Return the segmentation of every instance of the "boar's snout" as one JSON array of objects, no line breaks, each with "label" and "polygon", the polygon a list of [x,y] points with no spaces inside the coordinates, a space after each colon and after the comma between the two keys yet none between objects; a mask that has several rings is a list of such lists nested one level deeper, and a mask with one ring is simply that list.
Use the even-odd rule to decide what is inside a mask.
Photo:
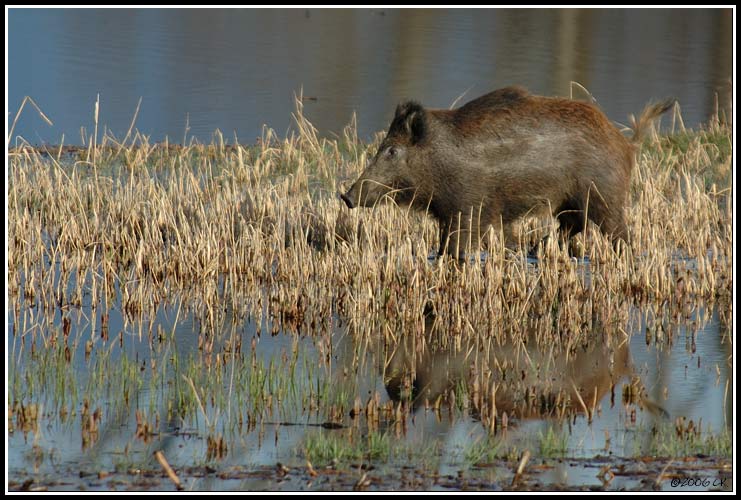
[{"label": "boar's snout", "polygon": [[340,194],[340,198],[344,201],[348,208],[352,209],[356,206],[350,197],[350,191],[346,192],[348,193]]}]

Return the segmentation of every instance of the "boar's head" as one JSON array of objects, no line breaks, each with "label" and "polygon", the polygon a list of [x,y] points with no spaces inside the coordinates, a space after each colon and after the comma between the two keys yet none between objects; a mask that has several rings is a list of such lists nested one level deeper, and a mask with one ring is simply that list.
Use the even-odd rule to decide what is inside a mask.
[{"label": "boar's head", "polygon": [[359,206],[372,207],[384,198],[389,198],[398,204],[405,205],[412,202],[426,204],[429,200],[425,188],[430,182],[424,169],[425,147],[429,133],[429,122],[430,118],[424,108],[418,103],[411,101],[398,105],[389,129],[376,154],[360,177],[341,198],[350,209]]}]

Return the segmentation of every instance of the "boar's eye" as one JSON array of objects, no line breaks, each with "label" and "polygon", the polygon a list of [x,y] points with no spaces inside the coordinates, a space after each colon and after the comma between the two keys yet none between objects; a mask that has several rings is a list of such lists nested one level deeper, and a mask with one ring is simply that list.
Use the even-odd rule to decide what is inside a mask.
[{"label": "boar's eye", "polygon": [[393,146],[391,146],[386,150],[386,154],[389,158],[393,158],[397,156],[398,152],[397,148]]}]

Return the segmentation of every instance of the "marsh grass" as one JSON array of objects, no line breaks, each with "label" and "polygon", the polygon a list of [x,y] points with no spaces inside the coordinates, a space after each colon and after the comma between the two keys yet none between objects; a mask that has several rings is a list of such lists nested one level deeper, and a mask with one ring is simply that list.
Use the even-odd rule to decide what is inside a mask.
[{"label": "marsh grass", "polygon": [[303,452],[306,458],[313,463],[321,465],[329,463],[339,463],[346,465],[351,462],[387,462],[391,456],[403,453],[404,446],[393,442],[393,438],[386,433],[370,432],[364,436],[352,431],[347,432],[325,431],[321,430],[316,432],[309,433],[304,443]]},{"label": "marsh grass", "polygon": [[[536,351],[572,358],[598,335],[614,348],[631,333],[631,308],[639,307],[651,326],[647,343],[671,343],[676,324],[697,330],[708,320],[693,315],[701,306],[729,325],[732,311],[732,246],[731,127],[716,119],[699,131],[685,130],[646,141],[638,156],[627,215],[631,241],[619,255],[592,225],[575,241],[581,259],[572,258],[566,245],[558,245],[555,223],[551,218],[529,218],[514,228],[519,248],[506,248],[501,234],[486,234],[487,258],[462,261],[428,258],[438,244],[438,229],[430,218],[390,204],[349,212],[335,194],[360,175],[382,136],[367,144],[359,141],[354,120],[337,139],[320,138],[298,102],[295,132],[281,140],[267,127],[256,145],[229,144],[218,131],[211,144],[152,144],[145,135],[132,131],[121,141],[107,133],[80,148],[37,148],[18,140],[8,153],[8,235],[9,407],[19,408],[43,402],[54,415],[79,411],[83,401],[108,401],[102,419],[132,406],[144,387],[149,387],[146,422],[191,422],[217,440],[254,429],[261,423],[306,412],[321,422],[342,420],[355,406],[364,426],[404,432],[399,416],[412,410],[411,397],[398,404],[386,404],[352,384],[338,385],[336,374],[367,374],[367,364],[383,376],[400,344],[411,339],[414,353],[465,348],[471,375],[432,405],[450,406],[457,412],[474,411],[487,428],[495,429],[499,413],[495,396],[517,380],[508,364],[486,367],[489,353],[509,344],[524,358]],[[307,457],[377,457],[388,453],[388,438],[357,439],[352,445],[319,432],[307,445]],[[270,357],[256,355],[260,337],[280,334],[294,338],[293,345]],[[551,407],[560,418],[583,411],[587,404],[561,392]],[[198,345],[188,353],[180,352],[177,324],[191,317]],[[339,321],[354,347],[346,358],[337,356],[333,335]],[[117,353],[126,345],[145,346],[146,360]],[[555,236],[539,248],[537,262],[526,259],[527,250],[547,234]],[[542,453],[561,452],[559,438],[545,434]],[[111,314],[121,317],[121,331],[108,328]],[[166,309],[174,319],[163,329],[159,320]],[[255,325],[254,335],[244,335],[245,321]],[[432,317],[435,325],[427,336],[426,322]],[[532,365],[533,376],[545,367]]]},{"label": "marsh grass", "polygon": [[485,437],[476,439],[463,450],[463,457],[464,463],[470,466],[484,465],[489,464],[502,457],[505,447],[500,439],[488,435]]},{"label": "marsh grass", "polygon": [[540,456],[547,458],[563,457],[567,455],[568,449],[568,433],[563,429],[556,430],[553,426],[548,426],[545,432],[541,431],[538,432],[538,440]]},{"label": "marsh grass", "polygon": [[702,421],[694,422],[681,418],[673,422],[663,422],[649,430],[650,440],[636,439],[634,446],[634,452],[636,456],[648,455],[653,456],[674,458],[701,455],[730,458],[733,452],[733,444],[731,432],[727,428],[716,432],[711,428],[703,428]]}]

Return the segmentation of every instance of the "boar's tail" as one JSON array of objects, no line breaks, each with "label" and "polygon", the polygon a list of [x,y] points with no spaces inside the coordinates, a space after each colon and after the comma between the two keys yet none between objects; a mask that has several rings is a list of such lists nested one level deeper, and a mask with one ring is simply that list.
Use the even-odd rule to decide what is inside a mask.
[{"label": "boar's tail", "polygon": [[677,100],[674,98],[669,98],[656,103],[647,105],[643,111],[637,122],[633,119],[635,123],[633,135],[631,139],[635,144],[641,141],[653,120],[673,107]]}]

